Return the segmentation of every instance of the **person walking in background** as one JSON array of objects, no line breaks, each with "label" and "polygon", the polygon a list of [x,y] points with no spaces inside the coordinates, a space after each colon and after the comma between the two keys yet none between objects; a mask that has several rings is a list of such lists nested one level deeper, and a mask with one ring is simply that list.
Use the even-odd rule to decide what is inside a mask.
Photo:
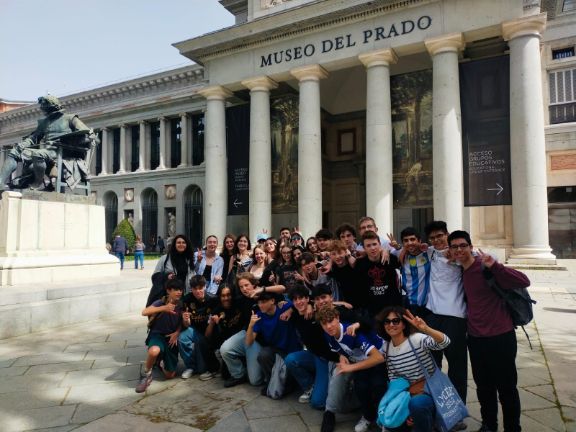
[{"label": "person walking in background", "polygon": [[134,249],[134,257],[135,269],[138,269],[138,263],[140,263],[140,269],[143,270],[144,268],[144,255],[145,245],[142,241],[141,236],[137,235],[135,240]]},{"label": "person walking in background", "polygon": [[121,270],[123,270],[124,264],[125,255],[128,249],[128,244],[125,238],[118,234],[117,234],[113,242],[112,249],[116,257],[120,260]]},{"label": "person walking in background", "polygon": [[157,246],[158,250],[161,255],[164,254],[165,247],[165,243],[163,238],[160,236],[158,236],[157,242]]}]

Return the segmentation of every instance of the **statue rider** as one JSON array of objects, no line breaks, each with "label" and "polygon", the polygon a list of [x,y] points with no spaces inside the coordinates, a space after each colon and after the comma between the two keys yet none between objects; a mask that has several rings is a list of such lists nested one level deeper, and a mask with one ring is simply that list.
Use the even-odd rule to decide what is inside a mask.
[{"label": "statue rider", "polygon": [[31,188],[39,190],[44,190],[44,177],[47,167],[54,165],[57,155],[57,149],[52,143],[62,136],[75,131],[85,131],[92,134],[91,130],[79,119],[77,115],[66,114],[58,98],[51,95],[38,98],[38,102],[45,118],[38,121],[37,129],[26,137],[9,152],[0,171],[0,192],[8,188],[6,184],[17,167],[17,162],[23,162],[25,169],[31,167],[34,176]]}]

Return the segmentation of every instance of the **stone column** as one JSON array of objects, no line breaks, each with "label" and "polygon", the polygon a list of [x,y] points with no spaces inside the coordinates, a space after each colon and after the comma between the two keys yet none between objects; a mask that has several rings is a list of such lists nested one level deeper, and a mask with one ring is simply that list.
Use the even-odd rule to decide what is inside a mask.
[{"label": "stone column", "polygon": [[166,155],[166,145],[167,141],[166,138],[167,124],[167,120],[164,116],[159,118],[160,125],[159,148],[159,164],[156,170],[162,170],[166,169],[165,161]]},{"label": "stone column", "polygon": [[127,132],[127,128],[125,124],[120,124],[120,136],[119,163],[119,167],[118,174],[122,174],[126,173],[126,144]]},{"label": "stone column", "polygon": [[289,72],[299,81],[300,92],[299,97],[299,131],[298,154],[298,224],[305,239],[313,234],[322,227],[322,167],[321,146],[320,85],[319,80],[327,77],[329,73],[319,65],[310,65],[293,69]]},{"label": "stone column", "polygon": [[146,170],[146,159],[147,125],[145,121],[140,121],[139,124],[139,163],[138,167],[137,172],[141,172]]},{"label": "stone column", "polygon": [[433,120],[433,187],[434,219],[446,221],[449,231],[461,229],[463,222],[463,212],[464,204],[461,118],[458,56],[464,45],[463,35],[459,33],[453,33],[425,40],[425,44],[433,60],[433,104],[432,108]]},{"label": "stone column", "polygon": [[251,100],[250,127],[249,198],[249,236],[253,241],[258,234],[264,230],[272,233],[272,205],[271,172],[272,168],[271,157],[270,110],[270,90],[277,87],[277,83],[265,76],[249,79],[241,83],[250,89]]},{"label": "stone column", "polygon": [[366,214],[374,218],[378,226],[385,232],[393,232],[393,189],[392,136],[390,81],[390,64],[397,63],[397,57],[393,49],[385,49],[360,55],[359,59],[365,66],[367,70],[366,134]]},{"label": "stone column", "polygon": [[225,99],[233,93],[221,86],[212,86],[198,92],[207,99],[205,134],[205,176],[206,180],[204,194],[204,235],[216,235],[219,239],[223,238],[226,232],[227,220],[227,206],[228,202],[227,191],[227,171],[226,138]]},{"label": "stone column", "polygon": [[180,137],[181,141],[180,145],[181,157],[181,161],[178,167],[181,168],[188,166],[188,154],[190,137],[189,118],[187,113],[180,113],[180,126],[181,130]]},{"label": "stone column", "polygon": [[546,153],[544,127],[544,107],[542,89],[540,39],[546,25],[546,14],[544,13],[502,23],[503,38],[508,41],[510,52],[510,135],[511,171],[513,206],[513,227],[514,247],[509,262],[514,263],[556,264],[556,260],[549,245],[547,187]]},{"label": "stone column", "polygon": [[109,132],[108,128],[102,128],[101,133],[102,131],[102,140],[101,144],[102,148],[101,154],[102,158],[100,176],[108,175],[108,158],[109,136]]}]

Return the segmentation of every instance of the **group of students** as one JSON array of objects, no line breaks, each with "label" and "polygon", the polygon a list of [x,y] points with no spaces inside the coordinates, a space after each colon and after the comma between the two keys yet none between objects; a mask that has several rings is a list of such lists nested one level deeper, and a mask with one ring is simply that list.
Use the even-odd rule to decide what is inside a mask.
[{"label": "group of students", "polygon": [[[297,385],[303,391],[298,400],[324,412],[321,432],[334,431],[336,414],[360,408],[362,416],[354,428],[356,432],[368,431],[376,423],[378,405],[384,396],[391,380],[404,377],[410,384],[409,415],[403,425],[393,430],[433,431],[435,419],[434,399],[425,391],[423,366],[431,375],[445,356],[448,363],[448,375],[461,399],[467,401],[467,356],[469,352],[482,418],[481,432],[497,431],[498,397],[502,406],[504,430],[510,432],[520,431],[520,402],[517,386],[515,330],[509,313],[501,299],[487,284],[485,268],[503,288],[527,287],[530,282],[524,274],[498,263],[492,256],[473,249],[469,233],[462,231],[448,232],[446,223],[434,220],[425,227],[426,244],[414,228],[403,229],[399,244],[392,235],[382,238],[373,219],[365,216],[358,223],[359,244],[355,227],[349,224],[339,226],[334,235],[324,228],[306,242],[298,232],[283,228],[277,241],[261,233],[253,249],[247,236],[226,235],[220,255],[216,236],[207,236],[205,248],[194,251],[185,236],[176,236],[167,254],[159,259],[153,277],[165,277],[165,295],[150,302],[141,314],[149,318],[148,354],[136,392],[144,392],[152,380],[152,369],[157,363],[167,379],[175,377],[179,355],[186,367],[181,375],[184,380],[198,374],[200,380],[209,380],[220,374],[225,388],[248,382],[261,388],[261,393],[277,399],[276,375],[279,364],[286,368],[288,377],[282,387],[282,393]],[[466,429],[461,421],[454,430]]]}]

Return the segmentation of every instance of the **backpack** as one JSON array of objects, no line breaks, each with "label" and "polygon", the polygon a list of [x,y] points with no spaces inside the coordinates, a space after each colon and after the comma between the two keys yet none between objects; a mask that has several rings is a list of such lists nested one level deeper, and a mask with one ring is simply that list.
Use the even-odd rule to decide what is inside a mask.
[{"label": "backpack", "polygon": [[516,327],[520,326],[524,332],[528,340],[531,349],[532,349],[532,345],[524,326],[530,323],[533,319],[533,304],[536,304],[536,301],[532,299],[526,287],[521,288],[503,289],[497,283],[492,273],[488,268],[484,267],[483,270],[483,275],[488,284],[504,302],[508,311],[509,311],[514,326]]}]

